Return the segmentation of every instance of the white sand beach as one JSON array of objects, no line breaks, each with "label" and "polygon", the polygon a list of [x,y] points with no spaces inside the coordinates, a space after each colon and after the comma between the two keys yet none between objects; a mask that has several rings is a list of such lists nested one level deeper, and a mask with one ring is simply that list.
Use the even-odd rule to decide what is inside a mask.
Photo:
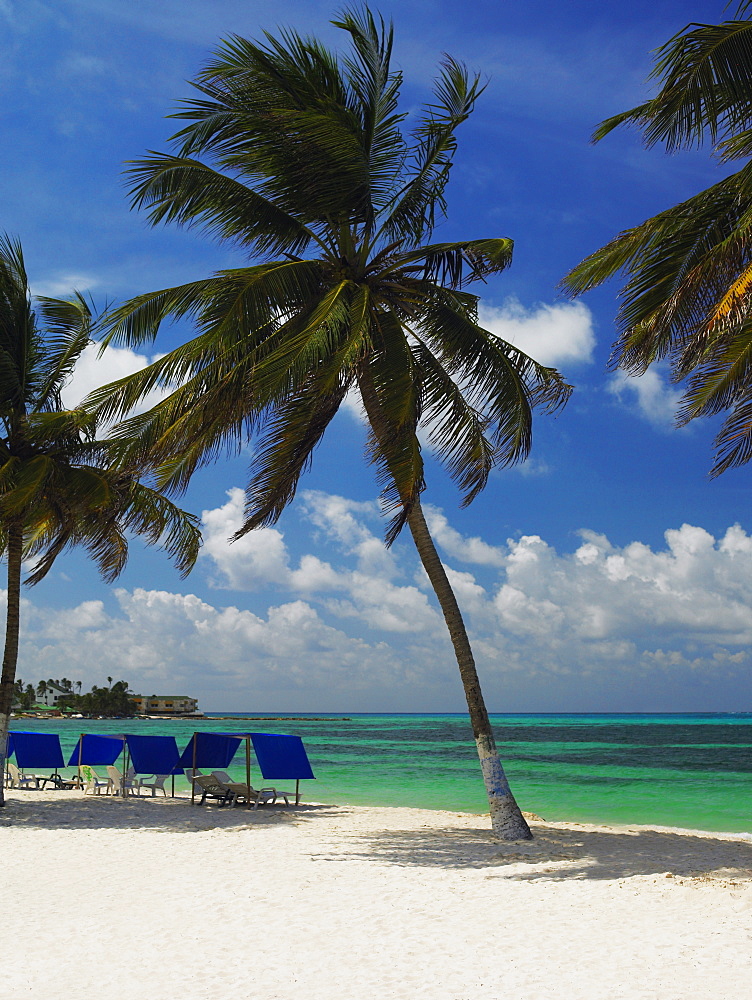
[{"label": "white sand beach", "polygon": [[3,853],[2,904],[6,958],[0,996],[65,1000],[230,1000],[361,1000],[414,1000],[748,1000],[752,990],[752,837],[630,827],[610,828],[569,823],[533,823],[535,841],[511,844],[493,842],[486,817],[415,809],[309,806],[252,810],[189,806],[187,799],[114,799],[57,791],[8,791],[9,804],[0,814]]}]

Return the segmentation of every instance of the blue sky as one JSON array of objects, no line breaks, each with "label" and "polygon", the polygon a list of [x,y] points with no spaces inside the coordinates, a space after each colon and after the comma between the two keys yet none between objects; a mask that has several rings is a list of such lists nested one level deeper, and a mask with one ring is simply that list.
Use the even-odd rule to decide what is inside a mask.
[{"label": "blue sky", "polygon": [[[394,22],[405,108],[423,103],[441,53],[450,51],[489,81],[475,113],[462,130],[441,239],[505,235],[516,240],[513,268],[480,290],[485,323],[544,362],[556,364],[577,388],[569,405],[557,418],[539,417],[531,459],[522,467],[495,473],[484,495],[465,511],[441,470],[430,461],[425,504],[468,621],[487,702],[492,711],[734,711],[752,709],[749,648],[752,587],[752,521],[748,515],[749,467],[708,480],[714,424],[674,430],[675,390],[659,371],[628,381],[608,371],[618,283],[570,304],[556,289],[568,269],[619,231],[713,183],[720,170],[703,150],[667,156],[625,130],[592,147],[588,139],[597,122],[644,99],[652,51],[690,20],[714,22],[724,17],[723,3],[476,2],[470,5],[404,0],[378,8]],[[205,549],[193,574],[181,582],[163,555],[134,543],[129,566],[115,587],[105,587],[82,555],[65,555],[44,583],[26,592],[19,674],[26,680],[65,675],[89,687],[109,675],[128,680],[136,692],[195,694],[206,710],[291,711],[462,711],[464,700],[443,624],[407,537],[385,551],[374,480],[362,457],[363,427],[354,409],[337,418],[298,497],[278,526],[228,545],[239,515],[247,453],[200,472],[183,503],[204,517]],[[341,45],[344,36],[328,24],[338,6],[313,0],[267,4],[226,0],[0,0],[1,229],[21,238],[33,289],[41,295],[88,290],[99,305],[241,263],[241,255],[194,232],[150,227],[128,207],[122,176],[123,161],[163,148],[176,125],[164,117],[190,92],[190,81],[222,38],[234,33],[254,37],[283,23]],[[69,388],[69,401],[148,360],[121,349],[85,363]],[[174,327],[152,349],[163,352],[189,332]]]}]

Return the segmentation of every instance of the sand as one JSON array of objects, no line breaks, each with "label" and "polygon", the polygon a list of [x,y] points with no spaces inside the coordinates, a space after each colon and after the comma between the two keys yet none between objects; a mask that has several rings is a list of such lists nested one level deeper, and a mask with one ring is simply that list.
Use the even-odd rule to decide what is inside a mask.
[{"label": "sand", "polygon": [[487,817],[416,809],[319,806],[251,810],[190,806],[186,799],[114,799],[52,791],[8,791],[9,805],[0,812],[5,959],[0,982],[0,997],[81,1000],[231,1000],[337,1000],[491,1000],[747,1000],[752,994],[752,837],[637,827],[610,828],[572,823],[533,823],[534,842],[507,844],[493,842]]}]

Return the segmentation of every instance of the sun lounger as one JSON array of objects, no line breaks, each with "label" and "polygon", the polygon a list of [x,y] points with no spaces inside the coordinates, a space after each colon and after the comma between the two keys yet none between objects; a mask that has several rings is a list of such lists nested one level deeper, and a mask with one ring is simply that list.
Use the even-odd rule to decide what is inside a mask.
[{"label": "sun lounger", "polygon": [[257,790],[245,783],[234,782],[226,772],[214,771],[211,775],[230,792],[230,804],[235,805],[240,799],[248,803],[253,802],[254,808],[267,803],[275,804],[278,798],[284,798],[285,804],[289,806],[289,802],[286,794],[278,792],[276,788],[268,787]]},{"label": "sun lounger", "polygon": [[40,784],[41,789],[45,789],[49,783],[55,788],[68,790],[82,787],[82,780],[77,776],[70,779],[64,777],[56,771],[51,774],[44,776],[40,775],[35,776]]},{"label": "sun lounger", "polygon": [[46,783],[51,783],[54,787],[65,790],[79,789],[83,787],[83,780],[77,775],[71,778],[66,778],[58,773],[54,773],[44,779],[44,783],[42,787],[46,787]]},{"label": "sun lounger", "polygon": [[207,775],[195,774],[192,779],[195,787],[201,791],[201,799],[199,804],[203,805],[207,799],[214,799],[219,801],[220,806],[227,804],[231,799],[231,793],[227,786],[220,782],[212,776]]}]

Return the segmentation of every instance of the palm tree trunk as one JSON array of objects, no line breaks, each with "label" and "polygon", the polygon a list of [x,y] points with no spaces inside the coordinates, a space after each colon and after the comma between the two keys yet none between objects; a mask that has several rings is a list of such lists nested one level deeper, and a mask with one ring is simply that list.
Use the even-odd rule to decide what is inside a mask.
[{"label": "palm tree trunk", "polygon": [[441,607],[452,641],[460,672],[488,799],[493,833],[505,840],[532,839],[531,831],[512,793],[501,762],[485,704],[469,640],[459,606],[427,525],[420,502],[416,500],[413,504],[407,522],[420,558]]},{"label": "palm tree trunk", "polygon": [[[512,793],[501,762],[482,693],[469,640],[459,606],[425,520],[418,497],[404,505],[409,510],[407,521],[418,553],[443,613],[454,649],[465,694],[489,804],[492,829],[496,836],[504,840],[532,839],[532,833]],[[359,374],[358,383],[367,418],[384,455],[388,455],[388,430],[376,392],[367,369],[363,367]]]},{"label": "palm tree trunk", "polygon": [[7,546],[8,578],[7,599],[6,633],[0,685],[0,777],[0,806],[5,806],[4,787],[5,763],[9,722],[14,693],[14,686],[18,655],[20,624],[20,591],[23,537],[22,527],[16,523],[8,526]]}]

